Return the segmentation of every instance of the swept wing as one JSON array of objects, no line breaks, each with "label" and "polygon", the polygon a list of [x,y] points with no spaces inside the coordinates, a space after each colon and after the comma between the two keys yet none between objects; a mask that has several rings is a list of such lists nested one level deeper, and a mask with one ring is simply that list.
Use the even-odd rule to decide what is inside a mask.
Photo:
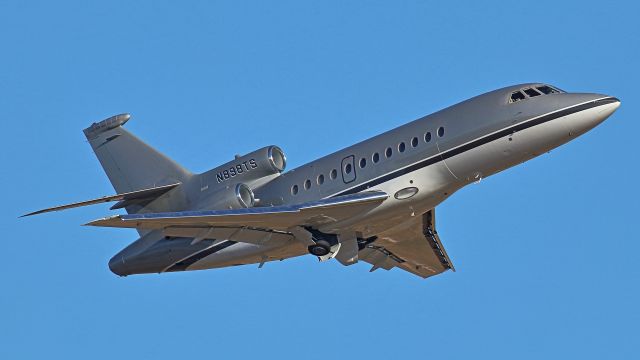
[{"label": "swept wing", "polygon": [[247,208],[228,210],[215,210],[119,215],[96,220],[86,224],[93,226],[147,229],[162,229],[170,227],[189,227],[193,228],[220,227],[235,227],[265,229],[285,231],[293,227],[306,226],[317,226],[350,218],[356,214],[370,210],[376,207],[389,197],[385,192],[371,191],[291,205]]},{"label": "swept wing", "polygon": [[374,242],[366,245],[359,251],[359,259],[372,264],[371,271],[381,268],[388,270],[396,267],[425,278],[439,274],[449,269],[456,271],[443,246],[435,229],[435,220],[434,209],[420,216],[416,216],[405,222],[378,235]]}]

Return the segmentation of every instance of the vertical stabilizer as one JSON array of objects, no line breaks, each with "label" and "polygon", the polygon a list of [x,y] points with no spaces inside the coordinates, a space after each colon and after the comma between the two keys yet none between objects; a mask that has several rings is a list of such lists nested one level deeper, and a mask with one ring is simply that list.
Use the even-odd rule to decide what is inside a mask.
[{"label": "vertical stabilizer", "polygon": [[[177,183],[185,183],[192,175],[191,173],[170,159],[142,141],[122,127],[130,118],[130,114],[121,114],[93,124],[84,130],[85,135],[114,188],[117,193],[123,193]],[[179,207],[185,200],[183,196],[178,200],[175,195],[173,200],[160,206],[154,206],[152,210],[169,210],[173,207]],[[127,212],[136,212],[146,205],[141,203],[142,207],[132,208],[127,207]],[[179,191],[176,188],[173,192]]]}]

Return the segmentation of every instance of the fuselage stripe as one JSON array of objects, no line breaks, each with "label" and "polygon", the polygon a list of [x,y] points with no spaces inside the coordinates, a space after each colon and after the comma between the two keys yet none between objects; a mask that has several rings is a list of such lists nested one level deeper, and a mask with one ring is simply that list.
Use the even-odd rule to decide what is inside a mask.
[{"label": "fuselage stripe", "polygon": [[[423,160],[401,169],[389,173],[333,195],[329,197],[332,197],[357,193],[420,169],[434,164],[478,147],[506,136],[559,118],[565,116],[589,109],[611,103],[619,101],[618,99],[612,97],[608,97],[574,106],[530,119],[526,121],[506,128],[448,150],[444,152]],[[174,264],[165,270],[166,272],[179,271],[183,271],[198,261],[237,243],[236,241],[228,240],[196,253]]]},{"label": "fuselage stripe", "polygon": [[181,271],[185,270],[196,262],[210,255],[220,251],[232,245],[236,244],[236,242],[231,240],[227,240],[210,247],[194,254],[189,257],[182,260],[174,264],[165,270],[166,272]]},{"label": "fuselage stripe", "polygon": [[520,131],[551,121],[555,119],[585,110],[619,101],[616,97],[608,97],[592,101],[567,108],[544,115],[536,117],[521,123],[506,128],[469,142],[413,164],[406,167],[368,181],[354,187],[335,194],[329,197],[346,195],[360,192],[407,174],[447,159],[473,149],[511,134]]}]

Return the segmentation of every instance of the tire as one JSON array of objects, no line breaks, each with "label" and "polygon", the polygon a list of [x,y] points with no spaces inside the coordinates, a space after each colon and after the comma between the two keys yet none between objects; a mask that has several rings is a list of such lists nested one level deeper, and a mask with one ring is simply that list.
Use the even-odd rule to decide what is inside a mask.
[{"label": "tire", "polygon": [[323,240],[320,240],[315,244],[308,247],[308,250],[312,255],[320,257],[325,256],[330,253],[330,248],[331,248],[328,242]]}]

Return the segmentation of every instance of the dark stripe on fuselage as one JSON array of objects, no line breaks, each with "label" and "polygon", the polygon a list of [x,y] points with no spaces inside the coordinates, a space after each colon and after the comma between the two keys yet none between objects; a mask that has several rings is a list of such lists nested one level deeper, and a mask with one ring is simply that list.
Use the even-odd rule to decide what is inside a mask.
[{"label": "dark stripe on fuselage", "polygon": [[372,186],[376,186],[399,177],[455,156],[516,132],[524,130],[553,120],[558,118],[596,107],[620,101],[614,97],[605,98],[578,105],[551,113],[511,126],[499,131],[477,139],[461,146],[459,146],[406,167],[387,174],[378,178],[370,180],[350,189],[343,191],[332,196],[332,197],[356,193],[366,190]]},{"label": "dark stripe on fuselage", "polygon": [[237,242],[231,240],[227,240],[218,244],[201,251],[191,256],[176,263],[167,269],[166,272],[183,271],[196,262],[212,254],[222,250],[228,247],[237,243]]},{"label": "dark stripe on fuselage", "polygon": [[[470,142],[406,167],[387,174],[383,176],[366,182],[355,187],[341,192],[332,196],[336,196],[354,194],[412,172],[434,164],[473,149],[513,133],[527,129],[550,121],[565,116],[582,111],[607,104],[620,101],[613,97],[609,97],[598,100],[578,105],[541,116],[504,129],[492,134],[487,135]],[[166,270],[168,272],[179,271],[183,271],[196,262],[208,256],[224,249],[237,243],[237,241],[227,240],[197,253],[173,265]]]}]

